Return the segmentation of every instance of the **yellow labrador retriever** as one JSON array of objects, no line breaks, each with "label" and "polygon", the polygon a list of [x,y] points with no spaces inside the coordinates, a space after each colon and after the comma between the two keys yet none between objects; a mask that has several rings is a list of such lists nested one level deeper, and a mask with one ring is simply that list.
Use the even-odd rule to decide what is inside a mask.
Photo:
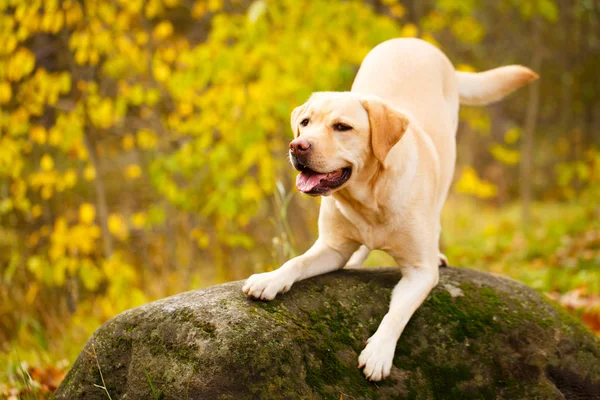
[{"label": "yellow labrador retriever", "polygon": [[326,92],[313,94],[308,101],[292,112],[291,123],[295,138],[290,144],[290,160],[298,172],[296,187],[303,193],[323,196],[319,219],[319,239],[306,253],[287,262],[275,271],[250,276],[243,286],[243,293],[254,298],[271,301],[278,293],[287,292],[295,282],[342,268],[346,265],[360,265],[372,249],[384,250],[394,257],[402,271],[402,278],[393,291],[389,311],[359,357],[358,364],[368,379],[376,381],[386,378],[390,373],[396,344],[407,322],[438,282],[438,265],[448,263],[439,250],[440,214],[450,186],[455,166],[456,150],[455,138],[458,122],[459,104],[480,105],[491,103],[538,77],[533,71],[521,66],[507,66],[480,73],[457,72],[446,56],[434,46],[417,39],[394,39],[378,45],[364,59],[350,92]]}]

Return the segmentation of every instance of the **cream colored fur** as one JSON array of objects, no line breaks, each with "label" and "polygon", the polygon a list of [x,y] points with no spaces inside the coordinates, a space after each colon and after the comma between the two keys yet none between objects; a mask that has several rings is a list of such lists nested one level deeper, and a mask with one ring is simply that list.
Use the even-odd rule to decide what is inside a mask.
[{"label": "cream colored fur", "polygon": [[[537,77],[535,73],[522,66],[508,66],[477,74],[457,73],[451,63],[441,51],[426,42],[416,39],[394,39],[378,45],[364,59],[350,92],[334,92],[316,93],[303,105],[294,110],[291,122],[295,137],[311,142],[310,169],[324,173],[347,167],[353,168],[351,178],[329,196],[322,198],[319,220],[319,239],[306,253],[287,262],[277,270],[251,276],[242,288],[245,294],[258,299],[269,300],[290,289],[294,282],[342,268],[346,265],[361,265],[371,249],[381,249],[392,255],[402,270],[402,278],[393,291],[389,311],[359,357],[358,364],[368,379],[378,381],[390,375],[396,343],[410,318],[438,282],[438,265],[446,260],[439,250],[440,216],[453,176],[456,154],[455,136],[458,123],[459,102],[467,104],[485,104],[495,101]],[[338,132],[332,126],[340,121],[352,127],[350,131]],[[310,120],[305,127],[299,123],[306,119]]]}]

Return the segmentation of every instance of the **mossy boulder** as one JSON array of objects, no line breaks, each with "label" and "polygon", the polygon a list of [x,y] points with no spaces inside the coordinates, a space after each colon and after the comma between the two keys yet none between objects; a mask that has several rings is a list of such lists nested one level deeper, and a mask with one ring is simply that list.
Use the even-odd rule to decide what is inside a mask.
[{"label": "mossy boulder", "polygon": [[340,271],[298,283],[286,294],[270,302],[248,300],[241,292],[242,281],[180,294],[127,311],[107,322],[92,336],[57,392],[57,399],[108,399],[103,382],[112,399],[464,399],[600,399],[600,341],[576,320],[553,306],[539,293],[516,281],[467,269],[442,268],[440,283],[410,321],[397,345],[391,377],[381,382],[369,383],[357,367],[358,355],[386,312],[392,288],[402,276],[397,268],[366,268]]}]

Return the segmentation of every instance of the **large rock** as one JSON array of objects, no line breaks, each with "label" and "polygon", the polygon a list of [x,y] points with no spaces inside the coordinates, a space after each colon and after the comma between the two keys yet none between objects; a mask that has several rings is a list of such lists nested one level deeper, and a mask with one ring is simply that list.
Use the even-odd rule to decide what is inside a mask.
[{"label": "large rock", "polygon": [[553,307],[537,292],[513,280],[465,269],[442,269],[440,283],[410,321],[397,346],[391,378],[379,383],[369,383],[357,367],[358,354],[386,312],[391,290],[401,276],[396,268],[345,270],[298,283],[286,294],[271,302],[252,301],[242,295],[240,281],[173,296],[123,313],[105,324],[93,335],[57,392],[57,399],[108,399],[107,393],[101,388],[103,380],[112,399],[453,399],[600,399],[600,341],[583,326],[564,312]]}]

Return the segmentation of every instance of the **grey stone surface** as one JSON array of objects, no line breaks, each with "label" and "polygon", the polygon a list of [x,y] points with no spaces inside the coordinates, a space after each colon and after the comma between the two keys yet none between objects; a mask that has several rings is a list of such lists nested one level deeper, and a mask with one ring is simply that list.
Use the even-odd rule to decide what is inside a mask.
[{"label": "grey stone surface", "polygon": [[516,281],[466,269],[442,268],[440,283],[410,321],[397,345],[391,377],[379,383],[368,382],[357,367],[357,358],[366,340],[376,329],[388,306],[391,290],[401,276],[397,268],[366,268],[341,271],[298,283],[287,293],[270,302],[248,300],[241,292],[241,281],[180,294],[124,312],[100,327],[91,338],[57,392],[57,399],[108,399],[107,393],[96,385],[102,385],[100,370],[111,399],[476,399],[600,399],[600,340],[565,312],[552,306],[541,294]]}]

